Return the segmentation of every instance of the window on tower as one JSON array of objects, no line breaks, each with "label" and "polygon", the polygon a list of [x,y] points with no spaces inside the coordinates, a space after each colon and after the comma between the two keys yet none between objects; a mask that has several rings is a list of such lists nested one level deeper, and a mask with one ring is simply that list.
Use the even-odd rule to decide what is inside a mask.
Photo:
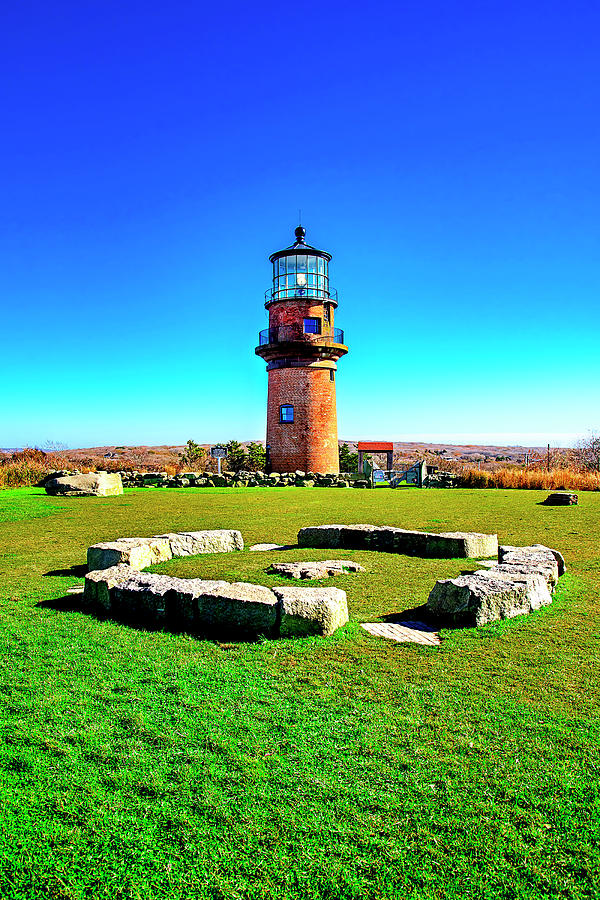
[{"label": "window on tower", "polygon": [[294,423],[294,407],[290,405],[281,405],[280,408],[280,414],[279,419],[280,423]]},{"label": "window on tower", "polygon": [[304,318],[304,334],[321,334],[321,320],[318,318],[314,318]]}]

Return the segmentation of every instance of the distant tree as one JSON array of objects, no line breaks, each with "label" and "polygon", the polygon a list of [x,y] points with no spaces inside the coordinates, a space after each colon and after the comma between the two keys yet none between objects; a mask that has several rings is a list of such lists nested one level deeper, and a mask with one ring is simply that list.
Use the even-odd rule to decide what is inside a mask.
[{"label": "distant tree", "polygon": [[578,440],[574,453],[577,462],[581,468],[591,471],[600,472],[600,434],[596,434],[592,432],[584,439]]},{"label": "distant tree", "polygon": [[245,451],[242,445],[237,440],[231,440],[226,444],[227,454],[227,468],[229,471],[238,472],[248,467],[248,459]]},{"label": "distant tree", "polygon": [[250,442],[247,447],[247,463],[249,471],[264,471],[266,464],[266,452],[264,447],[260,443],[254,442]]},{"label": "distant tree", "polygon": [[189,467],[191,470],[198,469],[206,463],[207,457],[207,451],[193,440],[189,439],[183,452],[179,454],[179,464],[183,467]]},{"label": "distant tree", "polygon": [[341,472],[358,472],[358,453],[352,453],[349,448],[347,443],[344,443],[339,449],[339,466]]}]

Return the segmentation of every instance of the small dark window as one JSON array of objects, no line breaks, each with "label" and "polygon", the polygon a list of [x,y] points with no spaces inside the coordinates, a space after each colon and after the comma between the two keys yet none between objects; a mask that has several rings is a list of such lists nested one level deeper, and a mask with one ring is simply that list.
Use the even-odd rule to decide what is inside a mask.
[{"label": "small dark window", "polygon": [[325,304],[324,307],[324,322],[329,325],[330,323],[330,309],[329,304]]},{"label": "small dark window", "polygon": [[280,408],[280,423],[289,423],[294,421],[294,407],[290,405],[281,405]]},{"label": "small dark window", "polygon": [[304,333],[311,334],[321,334],[321,320],[318,318],[304,318]]},{"label": "small dark window", "polygon": [[335,379],[335,373],[333,369],[330,369],[330,381],[332,381],[332,383]]}]

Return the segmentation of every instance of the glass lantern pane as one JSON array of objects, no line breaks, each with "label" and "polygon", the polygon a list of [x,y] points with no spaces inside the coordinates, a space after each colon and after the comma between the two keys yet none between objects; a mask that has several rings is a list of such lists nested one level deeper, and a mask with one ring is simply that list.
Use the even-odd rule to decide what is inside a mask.
[{"label": "glass lantern pane", "polygon": [[297,268],[298,272],[303,272],[304,274],[307,270],[307,257],[304,255],[298,255],[297,258]]},{"label": "glass lantern pane", "polygon": [[296,268],[296,258],[292,256],[291,257],[287,257],[286,262],[287,270],[288,274],[295,274]]},{"label": "glass lantern pane", "polygon": [[318,257],[318,271],[321,275],[324,271],[324,261],[322,257]]},{"label": "glass lantern pane", "polygon": [[311,273],[317,272],[316,271],[317,258],[313,256],[308,256],[308,272]]},{"label": "glass lantern pane", "polygon": [[279,274],[285,274],[286,270],[286,262],[285,257],[279,259]]}]

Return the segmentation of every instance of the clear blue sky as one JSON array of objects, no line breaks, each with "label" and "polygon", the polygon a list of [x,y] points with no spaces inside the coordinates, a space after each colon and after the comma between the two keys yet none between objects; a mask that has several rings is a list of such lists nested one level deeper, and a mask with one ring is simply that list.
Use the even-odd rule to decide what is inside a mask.
[{"label": "clear blue sky", "polygon": [[2,335],[0,362],[0,447],[58,441],[75,446],[264,438],[267,378],[263,362],[253,355],[259,329],[267,326],[262,296],[270,281],[269,253],[290,243],[300,207],[308,241],[333,253],[331,280],[341,293],[337,324],[345,329],[350,352],[340,363],[337,383],[340,438],[566,444],[600,425],[598,196],[600,187],[599,7],[583,2],[329,2],[325,3],[49,2],[25,1],[4,7],[0,82],[3,138],[0,144]]}]

